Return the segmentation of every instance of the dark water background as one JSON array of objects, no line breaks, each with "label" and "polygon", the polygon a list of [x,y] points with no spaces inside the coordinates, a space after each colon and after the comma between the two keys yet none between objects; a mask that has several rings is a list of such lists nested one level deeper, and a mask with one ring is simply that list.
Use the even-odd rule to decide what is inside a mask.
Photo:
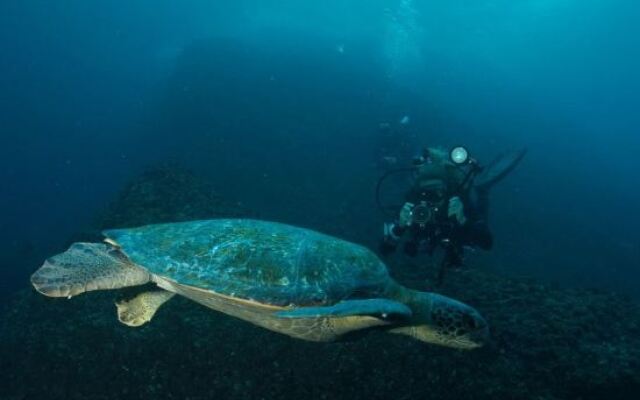
[{"label": "dark water background", "polygon": [[74,233],[84,229],[124,183],[150,164],[168,160],[181,162],[212,179],[222,196],[239,201],[265,218],[310,227],[373,246],[383,218],[374,206],[373,191],[379,171],[374,165],[378,123],[388,121],[397,125],[405,114],[411,119],[405,130],[426,145],[465,144],[482,162],[505,150],[526,146],[530,152],[521,167],[494,191],[491,223],[497,240],[494,252],[476,257],[503,274],[526,275],[566,285],[606,288],[638,296],[640,273],[638,182],[640,62],[640,6],[631,0],[531,1],[292,1],[115,1],[111,2],[26,0],[0,2],[0,286],[4,295],[23,287],[43,258],[60,249]]}]

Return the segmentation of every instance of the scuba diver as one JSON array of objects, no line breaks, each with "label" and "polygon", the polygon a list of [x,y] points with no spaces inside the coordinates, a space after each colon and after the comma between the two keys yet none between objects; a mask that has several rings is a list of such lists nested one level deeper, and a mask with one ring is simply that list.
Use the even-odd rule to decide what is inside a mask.
[{"label": "scuba diver", "polygon": [[464,247],[478,248],[489,251],[493,244],[493,238],[488,226],[489,194],[490,188],[513,170],[527,153],[525,149],[499,156],[492,163],[481,167],[476,160],[470,157],[465,147],[457,146],[449,152],[436,148],[425,148],[421,156],[414,158],[412,167],[389,170],[379,179],[376,191],[376,198],[379,206],[383,212],[390,215],[390,208],[382,206],[380,199],[381,184],[391,175],[402,173],[412,173],[412,185],[405,195],[405,203],[394,212],[394,222],[384,224],[384,235],[380,245],[380,252],[385,256],[395,251],[404,235],[409,235],[403,244],[404,253],[413,257],[422,252],[432,255],[437,248],[442,248],[444,254],[438,275],[438,282],[442,283],[447,268],[463,266]]}]

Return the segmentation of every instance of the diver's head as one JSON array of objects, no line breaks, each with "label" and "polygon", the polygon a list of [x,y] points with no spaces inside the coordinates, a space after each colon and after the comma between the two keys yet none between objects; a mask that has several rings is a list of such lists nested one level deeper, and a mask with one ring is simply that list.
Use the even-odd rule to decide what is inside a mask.
[{"label": "diver's head", "polygon": [[455,191],[464,180],[466,175],[465,170],[460,167],[469,161],[468,153],[461,145],[449,151],[439,148],[427,148],[423,150],[423,155],[414,160],[414,164],[415,170],[414,175],[413,192],[417,194],[420,198],[434,205],[440,205],[448,193]]},{"label": "diver's head", "polygon": [[394,332],[408,335],[418,340],[433,344],[460,349],[472,349],[484,346],[489,340],[489,330],[488,325],[481,315],[472,307],[447,297],[432,293],[419,292],[413,291],[413,299],[411,307],[415,315],[411,325],[394,329]]},{"label": "diver's head", "polygon": [[431,203],[438,203],[445,199],[447,190],[447,186],[444,180],[436,178],[428,179],[423,179],[417,178],[415,185],[421,200],[425,200]]}]

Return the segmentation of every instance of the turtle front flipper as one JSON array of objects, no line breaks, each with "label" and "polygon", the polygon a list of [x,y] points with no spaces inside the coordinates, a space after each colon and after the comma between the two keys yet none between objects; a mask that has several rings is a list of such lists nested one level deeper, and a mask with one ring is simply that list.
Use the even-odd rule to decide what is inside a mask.
[{"label": "turtle front flipper", "polygon": [[140,293],[132,299],[121,301],[116,303],[118,318],[121,323],[131,327],[138,327],[150,321],[161,306],[175,295],[173,293],[163,290],[154,290]]},{"label": "turtle front flipper", "polygon": [[392,300],[374,299],[342,301],[331,306],[319,307],[304,307],[279,311],[274,313],[281,323],[277,325],[280,332],[305,340],[318,341],[331,341],[339,339],[345,335],[370,328],[391,325],[411,318],[412,312],[406,305]]},{"label": "turtle front flipper", "polygon": [[106,244],[88,243],[74,243],[67,251],[49,258],[31,277],[31,283],[38,292],[51,297],[70,297],[87,291],[116,289],[125,287],[142,285],[149,282],[150,277],[148,272],[134,264],[118,249]]},{"label": "turtle front flipper", "polygon": [[335,317],[360,316],[368,316],[385,319],[407,319],[412,317],[412,310],[404,304],[394,301],[386,299],[366,299],[364,300],[348,300],[339,302],[332,306],[312,307],[304,307],[276,312],[277,316],[283,318],[302,318]]}]

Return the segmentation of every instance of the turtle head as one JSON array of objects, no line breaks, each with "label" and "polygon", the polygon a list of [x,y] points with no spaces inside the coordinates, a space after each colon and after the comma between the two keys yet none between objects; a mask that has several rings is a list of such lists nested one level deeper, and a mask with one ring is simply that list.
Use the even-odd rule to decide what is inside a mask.
[{"label": "turtle head", "polygon": [[433,293],[414,292],[410,306],[414,314],[411,323],[406,326],[391,329],[395,333],[406,334],[418,340],[438,345],[462,349],[472,349],[481,347],[489,341],[489,330],[488,325],[484,319],[474,308],[453,299]]}]

